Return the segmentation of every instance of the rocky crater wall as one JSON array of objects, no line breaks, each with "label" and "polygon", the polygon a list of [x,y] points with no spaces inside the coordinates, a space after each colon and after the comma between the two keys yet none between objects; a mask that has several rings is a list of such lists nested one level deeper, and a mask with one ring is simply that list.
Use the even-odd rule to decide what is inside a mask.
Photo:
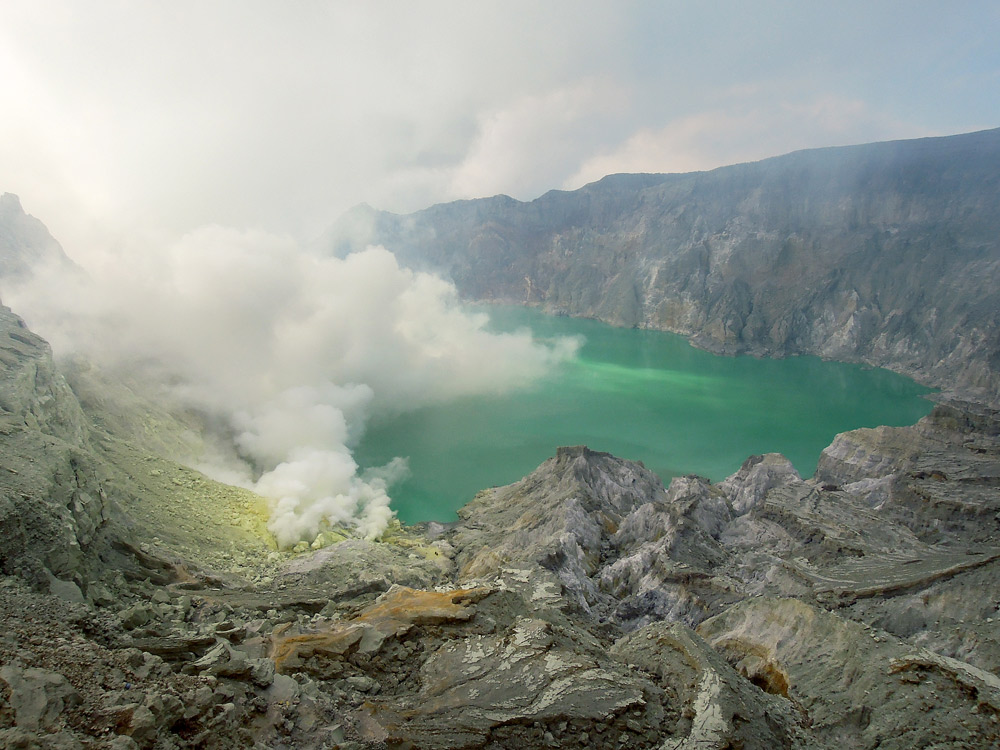
[{"label": "rocky crater wall", "polygon": [[444,204],[402,217],[361,206],[339,220],[324,242],[333,253],[345,254],[371,243],[383,244],[409,265],[445,272],[468,299],[536,305],[556,313],[599,318],[616,325],[658,328],[687,335],[699,346],[722,353],[785,356],[805,353],[890,367],[932,385],[971,386],[996,394],[1000,377],[1000,129],[964,135],[798,152],[764,161],[687,174],[610,176],[573,192],[554,191],[526,204],[504,196]]}]

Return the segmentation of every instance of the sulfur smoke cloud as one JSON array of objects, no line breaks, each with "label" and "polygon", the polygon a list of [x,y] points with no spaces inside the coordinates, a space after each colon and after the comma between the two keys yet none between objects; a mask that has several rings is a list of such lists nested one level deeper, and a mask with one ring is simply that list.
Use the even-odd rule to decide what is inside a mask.
[{"label": "sulfur smoke cloud", "polygon": [[370,418],[468,394],[505,391],[526,385],[575,352],[576,341],[540,345],[527,333],[497,335],[485,330],[486,316],[462,310],[453,286],[440,278],[400,267],[391,252],[377,246],[341,259],[304,252],[290,239],[265,233],[208,226],[161,250],[107,253],[89,263],[86,274],[45,271],[20,288],[5,291],[5,300],[51,342],[57,355],[81,354],[106,366],[141,372],[169,385],[173,396],[209,415],[225,427],[226,445],[202,469],[218,478],[252,487],[272,502],[271,529],[282,546],[312,540],[325,524],[344,524],[371,538],[381,533],[392,516],[389,487],[406,472],[405,458],[363,472],[351,456]]}]

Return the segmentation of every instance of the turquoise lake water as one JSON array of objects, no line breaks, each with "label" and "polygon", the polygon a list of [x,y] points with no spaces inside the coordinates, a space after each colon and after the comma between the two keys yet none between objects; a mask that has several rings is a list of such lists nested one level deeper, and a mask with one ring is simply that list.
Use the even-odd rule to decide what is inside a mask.
[{"label": "turquoise lake water", "polygon": [[410,478],[391,487],[394,508],[405,523],[455,520],[455,512],[481,489],[515,482],[554,454],[557,446],[582,445],[644,463],[667,484],[672,476],[695,473],[717,482],[734,472],[750,454],[782,452],[805,478],[813,474],[820,453],[839,432],[862,427],[911,424],[931,411],[932,402],[920,397],[931,390],[893,372],[805,357],[776,360],[717,356],[693,348],[680,336],[654,331],[615,328],[595,321],[548,316],[528,308],[489,308],[492,331],[511,331],[528,326],[540,340],[561,336],[582,336],[586,340],[575,360],[562,365],[529,388],[505,395],[462,398],[371,424],[354,457],[364,467],[380,465],[397,456],[409,457]]}]

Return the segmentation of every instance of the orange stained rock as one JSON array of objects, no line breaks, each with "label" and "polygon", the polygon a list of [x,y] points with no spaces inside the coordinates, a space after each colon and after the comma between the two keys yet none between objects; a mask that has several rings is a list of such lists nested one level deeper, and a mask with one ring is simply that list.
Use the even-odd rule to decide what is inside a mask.
[{"label": "orange stained rock", "polygon": [[288,668],[296,666],[313,655],[320,655],[328,657],[341,656],[351,647],[360,642],[365,632],[360,627],[336,623],[329,628],[318,632],[297,634],[285,637],[278,635],[272,635],[271,657],[278,672],[285,672]]},{"label": "orange stained rock", "polygon": [[472,605],[481,600],[492,591],[488,588],[459,589],[441,592],[413,589],[401,586],[394,586],[373,604],[363,610],[353,622],[364,622],[372,625],[387,633],[387,628],[396,625],[403,626],[441,624],[453,621],[468,621],[476,611]]},{"label": "orange stained rock", "polygon": [[312,656],[318,655],[334,658],[342,656],[365,639],[379,645],[387,637],[400,637],[417,625],[434,625],[468,621],[475,613],[474,604],[492,592],[487,588],[460,589],[442,592],[418,590],[400,586],[394,586],[373,604],[366,608],[353,620],[331,623],[326,627],[313,632],[283,635],[286,629],[272,633],[271,657],[279,673],[293,667]]}]

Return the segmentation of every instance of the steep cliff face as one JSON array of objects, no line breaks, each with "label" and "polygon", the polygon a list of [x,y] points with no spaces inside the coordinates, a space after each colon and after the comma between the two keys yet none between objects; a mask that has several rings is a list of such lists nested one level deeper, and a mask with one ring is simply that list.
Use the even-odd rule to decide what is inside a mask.
[{"label": "steep cliff face", "polygon": [[691,336],[697,345],[720,352],[775,356],[809,353],[890,367],[933,384],[977,386],[997,391],[1000,374],[1000,129],[966,135],[797,152],[781,157],[699,173],[666,175],[614,175],[573,192],[551,192],[527,204],[503,196],[440,205],[403,217],[359,207],[336,224],[325,239],[331,251],[342,254],[371,243],[382,243],[409,265],[445,271],[467,298],[539,305],[553,312],[600,318],[616,325],[661,328]]},{"label": "steep cliff face", "polygon": [[102,481],[102,468],[89,451],[86,419],[78,401],[54,365],[48,343],[27,329],[22,320],[7,308],[0,306],[0,444],[3,458],[0,479],[0,567],[5,573],[18,572],[44,587],[49,576],[69,580],[80,575],[87,549],[96,545],[107,530],[111,503]]},{"label": "steep cliff face", "polygon": [[18,196],[4,192],[0,197],[0,278],[16,278],[46,264],[52,263],[68,266],[72,265],[59,243],[55,240],[41,221],[24,212]]}]

